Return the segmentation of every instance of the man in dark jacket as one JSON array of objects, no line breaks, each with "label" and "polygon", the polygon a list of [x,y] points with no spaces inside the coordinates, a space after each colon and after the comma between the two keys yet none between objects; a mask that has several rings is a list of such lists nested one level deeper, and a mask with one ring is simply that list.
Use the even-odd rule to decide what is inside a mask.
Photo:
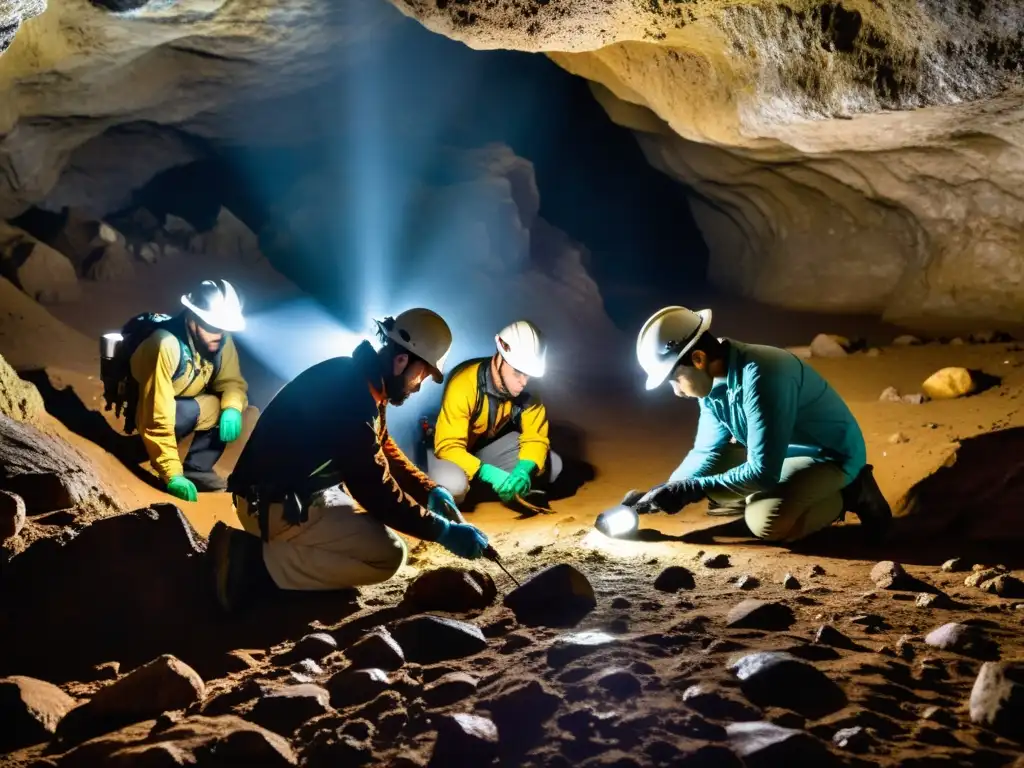
[{"label": "man in dark jacket", "polygon": [[395,575],[406,559],[405,543],[393,530],[438,543],[462,558],[480,558],[489,541],[475,526],[450,522],[448,507],[456,505],[450,493],[416,469],[389,435],[386,423],[386,404],[401,405],[429,376],[439,383],[453,336],[443,318],[428,309],[412,309],[379,323],[380,351],[364,341],[350,357],[332,358],[307,369],[278,393],[261,416],[228,481],[243,532],[218,522],[211,534],[209,548],[216,575],[218,600],[226,610],[236,609],[252,597],[274,587],[286,590],[331,590],[383,582]]}]

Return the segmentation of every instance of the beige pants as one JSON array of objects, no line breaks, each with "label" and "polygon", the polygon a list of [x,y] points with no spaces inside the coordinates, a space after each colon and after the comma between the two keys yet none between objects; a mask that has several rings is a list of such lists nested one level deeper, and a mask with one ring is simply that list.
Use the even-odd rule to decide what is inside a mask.
[{"label": "beige pants", "polygon": [[[405,562],[407,551],[403,539],[362,510],[350,497],[338,488],[332,488],[318,495],[309,507],[308,521],[300,525],[291,525],[283,519],[283,504],[271,504],[269,512],[269,541],[263,544],[264,562],[276,585],[284,590],[332,590],[379,583],[393,577]],[[235,511],[246,531],[256,536],[260,535],[258,517],[249,513],[245,500],[238,498]]]},{"label": "beige pants", "polygon": [[[714,501],[729,506],[744,503],[745,522],[756,537],[769,541],[790,542],[798,540],[829,526],[839,518],[843,510],[841,491],[848,481],[844,472],[833,462],[801,457],[784,459],[779,486],[771,491],[754,493],[745,498],[730,492],[716,492],[708,494]],[[746,449],[739,445],[730,444],[709,474],[718,474],[746,462]]]}]

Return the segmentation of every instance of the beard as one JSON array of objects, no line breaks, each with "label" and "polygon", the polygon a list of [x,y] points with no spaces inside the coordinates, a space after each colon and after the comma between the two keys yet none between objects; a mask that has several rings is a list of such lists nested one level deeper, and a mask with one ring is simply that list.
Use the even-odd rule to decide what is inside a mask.
[{"label": "beard", "polygon": [[388,401],[391,405],[398,406],[402,405],[412,393],[408,386],[405,372],[401,373],[403,374],[386,376],[384,380],[385,390],[388,394]]}]

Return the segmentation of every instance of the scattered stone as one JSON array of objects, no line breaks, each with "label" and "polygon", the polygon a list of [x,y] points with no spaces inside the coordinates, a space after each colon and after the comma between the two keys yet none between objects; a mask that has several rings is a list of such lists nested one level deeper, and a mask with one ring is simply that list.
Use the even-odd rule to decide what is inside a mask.
[{"label": "scattered stone", "polygon": [[966,577],[964,584],[969,587],[980,587],[983,583],[995,578],[1006,571],[998,567],[986,568],[979,569],[976,565],[971,574]]},{"label": "scattered stone", "polygon": [[879,398],[879,401],[884,402],[889,402],[902,403],[903,401],[901,396],[896,388],[891,386],[884,389]]},{"label": "scattered stone", "polygon": [[75,743],[116,730],[126,725],[154,718],[164,712],[186,708],[202,699],[205,694],[205,683],[193,669],[172,655],[165,654],[131,672],[117,681],[100,690],[87,702],[67,713],[58,726],[56,735],[63,743]]},{"label": "scattered stone", "polygon": [[389,687],[390,683],[389,677],[384,670],[375,668],[367,669],[354,669],[350,667],[335,674],[327,681],[326,687],[330,695],[330,703],[336,708],[343,708],[365,703],[372,700]]},{"label": "scattered stone", "polygon": [[914,645],[912,643],[912,638],[907,635],[903,635],[897,640],[896,651],[899,656],[907,660],[913,659],[916,652]]},{"label": "scattered stone", "polygon": [[918,337],[908,334],[904,334],[893,339],[892,346],[914,346],[923,344],[923,341]]},{"label": "scattered stone", "polygon": [[161,257],[161,249],[159,244],[155,243],[143,243],[138,246],[136,252],[136,257],[143,262],[151,265],[157,263]]},{"label": "scattered stone", "polygon": [[817,630],[814,637],[814,643],[839,648],[850,650],[859,650],[862,648],[851,639],[830,624],[823,624]]},{"label": "scattered stone", "polygon": [[295,645],[290,655],[293,658],[319,661],[329,654],[337,650],[337,642],[333,636],[324,632],[320,632],[305,635]]},{"label": "scattered stone", "polygon": [[311,684],[286,685],[266,692],[257,702],[248,716],[252,721],[282,735],[289,735],[310,719],[330,712],[330,694],[325,688]]},{"label": "scattered stone", "polygon": [[81,295],[75,267],[71,260],[55,249],[37,240],[24,231],[0,221],[0,277],[5,277],[35,300],[45,304],[52,304],[73,301]]},{"label": "scattered stone", "polygon": [[385,627],[377,627],[344,651],[345,656],[350,660],[355,667],[366,669],[378,668],[387,671],[394,671],[402,667],[405,662],[405,654],[402,647]]},{"label": "scattered stone", "polygon": [[93,681],[110,681],[118,679],[120,672],[120,663],[116,661],[112,661],[99,664],[94,667],[94,674],[92,678]]},{"label": "scattered stone", "polygon": [[954,728],[958,725],[956,717],[947,710],[940,707],[932,705],[924,708],[921,713],[921,719],[937,723]]},{"label": "scattered stone", "polygon": [[980,584],[980,588],[984,591],[1005,598],[1019,598],[1024,597],[1024,582],[1012,575],[1008,574],[1001,574]]},{"label": "scattered stone", "polygon": [[925,643],[930,646],[944,650],[960,653],[974,658],[985,659],[994,659],[998,653],[998,648],[995,642],[986,636],[981,628],[970,624],[948,623],[930,632],[925,638]]},{"label": "scattered stone", "polygon": [[608,694],[617,699],[624,700],[631,699],[640,695],[642,691],[642,683],[632,672],[624,670],[612,670],[599,677],[597,682]]},{"label": "scattered stone", "polygon": [[889,624],[883,617],[875,614],[858,614],[849,619],[850,623],[865,627],[868,631],[876,631],[888,628]]},{"label": "scattered stone", "polygon": [[0,751],[7,752],[49,741],[55,732],[61,719],[76,706],[76,701],[53,684],[29,677],[13,676],[0,679],[0,719],[3,723],[0,733]]},{"label": "scattered stone", "polygon": [[930,608],[948,609],[956,606],[949,597],[943,593],[922,593],[917,595],[915,603],[918,607]]},{"label": "scattered stone", "polygon": [[464,672],[450,672],[424,688],[422,696],[427,705],[433,707],[447,706],[463,699],[475,693],[479,683],[478,679]]},{"label": "scattered stone", "polygon": [[917,582],[904,570],[902,565],[893,561],[881,561],[874,566],[871,572],[871,579],[878,588],[890,590],[906,590],[913,589]]},{"label": "scattered stone", "polygon": [[942,564],[941,569],[943,572],[952,573],[959,572],[967,570],[966,563],[962,558],[957,557],[948,560]]},{"label": "scattered stone", "polygon": [[550,719],[562,703],[562,699],[545,688],[539,680],[513,681],[499,691],[490,699],[478,703],[478,707],[490,711],[495,721],[501,729],[510,729],[508,733],[521,733],[539,725]]},{"label": "scattered stone", "polygon": [[512,610],[519,622],[526,625],[543,624],[558,626],[571,626],[596,607],[596,597],[592,586],[585,575],[572,566],[564,563],[552,566],[540,572],[504,597],[503,604]]},{"label": "scattered stone", "polygon": [[780,706],[812,719],[823,717],[844,707],[847,702],[846,694],[833,680],[809,663],[788,653],[775,651],[752,653],[737,660],[728,668],[740,680],[741,688],[748,699],[759,706]]},{"label": "scattered stone", "polygon": [[833,737],[832,741],[835,746],[841,749],[856,753],[863,753],[868,751],[874,743],[874,740],[866,729],[860,726],[855,726],[837,731]]},{"label": "scattered stone", "polygon": [[902,396],[901,400],[904,404],[917,405],[922,405],[925,401],[925,395],[921,393],[911,393]]},{"label": "scattered stone", "polygon": [[289,669],[294,673],[296,678],[303,678],[300,682],[309,682],[315,677],[323,674],[324,671],[320,665],[312,659],[307,658],[293,664]]},{"label": "scattered stone", "polygon": [[754,599],[747,599],[732,608],[727,616],[726,623],[728,627],[736,629],[760,629],[772,631],[779,631],[787,629],[795,622],[795,617],[791,608],[783,604],[770,602]]},{"label": "scattered stone", "polygon": [[948,671],[942,661],[933,657],[923,657],[918,664],[917,671],[918,676],[921,680],[935,682],[945,680],[949,677]]},{"label": "scattered stone", "polygon": [[868,348],[865,352],[865,356],[873,358],[878,357],[883,353],[880,349],[876,347],[871,347],[873,348]]},{"label": "scattered stone", "polygon": [[615,642],[615,638],[604,632],[590,630],[564,635],[556,639],[547,654],[547,661],[550,666],[559,668],[602,647]]},{"label": "scattered stone", "polygon": [[114,282],[132,279],[135,275],[135,267],[130,253],[124,244],[120,242],[113,242],[93,252],[83,264],[83,275],[88,279],[98,282]]},{"label": "scattered stone", "polygon": [[1024,730],[1024,662],[986,662],[982,666],[971,693],[969,702],[970,718],[973,723],[989,728],[1002,735],[1019,740]]},{"label": "scattered stone", "polygon": [[968,369],[961,367],[948,367],[939,370],[927,379],[922,385],[923,392],[932,400],[952,399],[965,396],[974,392],[977,385]]},{"label": "scattered stone", "polygon": [[842,358],[848,355],[847,351],[836,336],[827,334],[818,334],[812,341],[810,345],[811,356],[823,358]]},{"label": "scattered stone", "polygon": [[506,636],[504,644],[499,651],[504,654],[512,653],[527,647],[533,644],[533,640],[525,634],[513,633]]},{"label": "scattered stone", "polygon": [[742,758],[746,768],[771,768],[775,766],[789,766],[804,765],[816,768],[830,768],[841,764],[822,742],[803,731],[785,728],[764,721],[745,723],[734,723],[726,726],[729,744],[733,751]]},{"label": "scattered stone", "polygon": [[812,577],[821,576],[826,575],[826,571],[821,565],[815,564],[810,567],[809,572]]},{"label": "scattered stone", "polygon": [[[612,601],[611,606],[613,609],[622,610],[630,608],[633,604],[627,598],[619,596]],[[658,586],[658,582],[656,579],[655,587],[661,589]],[[662,575],[663,576],[665,572],[663,570]],[[660,575],[658,581],[661,577]]]},{"label": "scattered stone", "polygon": [[460,714],[444,715],[438,722],[438,733],[431,764],[439,766],[457,766],[488,765],[496,758],[498,750],[498,729],[494,722],[486,718],[470,714]]},{"label": "scattered stone", "polygon": [[705,716],[717,720],[748,721],[755,721],[761,719],[761,713],[745,702],[739,701],[729,696],[723,691],[716,690],[705,684],[696,684],[688,687],[682,694],[681,699],[687,706]]},{"label": "scattered stone", "polygon": [[409,661],[421,664],[431,664],[451,659],[462,658],[473,655],[487,648],[487,642],[479,628],[473,624],[433,615],[411,617],[395,625],[392,629],[393,634]]},{"label": "scattered stone", "polygon": [[491,576],[484,572],[453,567],[442,567],[421,573],[409,586],[405,594],[404,600],[410,611],[421,612],[431,611],[464,612],[486,608],[493,603],[497,595],[497,589]]},{"label": "scattered stone", "polygon": [[[669,566],[660,573],[654,583],[654,587],[660,591],[672,593],[682,590],[687,590],[695,588],[695,581],[693,573],[687,568],[680,566]],[[628,607],[628,601],[625,607]],[[613,604],[613,607],[618,607]]]},{"label": "scattered stone", "polygon": [[896,432],[889,436],[888,441],[891,444],[901,444],[909,442],[910,438],[902,432]]},{"label": "scattered stone", "polygon": [[27,518],[25,504],[21,497],[15,494],[0,490],[0,543],[19,534],[26,524]]},{"label": "scattered stone", "polygon": [[783,577],[781,583],[785,589],[794,590],[800,590],[801,585],[797,578],[787,572]]},{"label": "scattered stone", "polygon": [[760,586],[760,580],[751,575],[745,574],[736,579],[736,586],[742,590],[750,590],[755,589]]},{"label": "scattered stone", "polygon": [[709,555],[702,561],[702,565],[707,568],[715,569],[719,569],[731,567],[730,557],[727,554],[722,553],[715,555]]}]

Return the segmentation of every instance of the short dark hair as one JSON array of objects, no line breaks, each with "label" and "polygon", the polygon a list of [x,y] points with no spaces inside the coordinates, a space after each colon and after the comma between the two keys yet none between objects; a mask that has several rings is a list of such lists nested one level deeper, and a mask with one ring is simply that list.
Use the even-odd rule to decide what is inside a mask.
[{"label": "short dark hair", "polygon": [[710,361],[718,360],[725,356],[725,345],[716,337],[712,333],[704,332],[697,340],[695,344],[680,358],[677,365],[683,365],[689,367],[693,367],[693,353],[698,350],[702,351],[706,354]]}]

